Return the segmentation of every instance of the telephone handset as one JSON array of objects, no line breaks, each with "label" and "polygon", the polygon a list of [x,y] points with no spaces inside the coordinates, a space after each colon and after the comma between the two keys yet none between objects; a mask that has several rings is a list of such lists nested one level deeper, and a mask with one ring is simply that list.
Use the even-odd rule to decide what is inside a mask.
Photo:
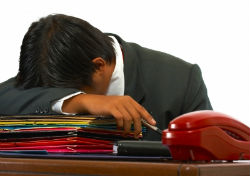
[{"label": "telephone handset", "polygon": [[168,127],[168,129],[163,131],[162,142],[169,147],[173,159],[180,160],[229,160],[250,159],[250,128],[233,118],[227,115],[217,112],[208,110],[204,111],[198,111],[185,114],[178,117],[171,121]]}]

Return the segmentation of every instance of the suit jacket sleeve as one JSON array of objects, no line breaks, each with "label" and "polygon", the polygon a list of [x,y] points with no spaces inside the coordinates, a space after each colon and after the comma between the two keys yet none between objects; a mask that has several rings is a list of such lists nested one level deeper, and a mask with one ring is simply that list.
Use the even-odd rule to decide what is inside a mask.
[{"label": "suit jacket sleeve", "polygon": [[47,88],[39,87],[28,89],[17,88],[14,86],[15,80],[16,79],[12,78],[8,80],[7,81],[0,84],[0,115],[6,115],[29,114],[55,114],[57,113],[52,111],[51,106],[52,102],[61,98],[69,94],[79,91],[80,90],[68,88]]},{"label": "suit jacket sleeve", "polygon": [[200,110],[212,110],[212,107],[209,99],[207,94],[207,90],[204,82],[202,76],[201,71],[198,65],[194,64],[192,68],[189,77],[188,86],[186,90],[186,95],[184,100],[183,109],[183,113],[185,113]]}]

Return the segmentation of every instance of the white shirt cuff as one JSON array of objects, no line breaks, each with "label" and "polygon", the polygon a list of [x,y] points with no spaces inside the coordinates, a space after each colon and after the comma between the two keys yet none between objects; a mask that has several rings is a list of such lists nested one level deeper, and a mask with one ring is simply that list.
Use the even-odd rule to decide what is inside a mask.
[{"label": "white shirt cuff", "polygon": [[55,112],[66,115],[76,115],[73,113],[67,113],[62,111],[62,106],[64,102],[64,101],[72,97],[83,93],[84,95],[84,92],[78,91],[80,92],[76,92],[72,94],[66,96],[60,99],[53,102],[52,105],[52,110]]}]

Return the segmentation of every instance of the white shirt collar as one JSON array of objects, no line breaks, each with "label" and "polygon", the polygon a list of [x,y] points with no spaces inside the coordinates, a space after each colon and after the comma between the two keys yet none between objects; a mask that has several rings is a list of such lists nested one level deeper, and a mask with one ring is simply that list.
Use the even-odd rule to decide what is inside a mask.
[{"label": "white shirt collar", "polygon": [[124,95],[125,84],[124,79],[123,62],[123,56],[122,51],[120,47],[120,45],[116,38],[113,36],[108,36],[112,38],[114,42],[113,41],[113,46],[115,51],[116,59],[116,64],[113,72],[112,75],[109,85],[106,95]]}]

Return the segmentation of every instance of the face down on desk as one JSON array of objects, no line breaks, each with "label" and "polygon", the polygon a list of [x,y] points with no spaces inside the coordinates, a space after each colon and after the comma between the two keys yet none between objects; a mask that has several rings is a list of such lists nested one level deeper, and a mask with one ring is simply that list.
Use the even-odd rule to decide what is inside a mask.
[{"label": "face down on desk", "polygon": [[[130,43],[125,41],[117,35],[103,33],[82,19],[60,14],[45,17],[33,23],[24,37],[21,49],[19,67],[19,71],[16,77],[1,84],[0,91],[0,109],[3,115],[24,114],[56,114],[61,112],[53,110],[52,105],[55,101],[74,93],[81,91],[86,92],[74,96],[64,101],[61,108],[63,112],[82,114],[111,115],[115,118],[118,128],[124,130],[124,135],[128,134],[132,130],[136,139],[141,132],[141,118],[145,119],[150,125],[155,125],[161,129],[166,129],[170,121],[176,117],[187,112],[212,108],[207,93],[206,87],[202,78],[200,68],[196,65],[191,64],[180,59],[165,53],[145,48],[134,43]],[[144,139],[151,140],[161,140],[161,135],[159,135],[149,128],[144,135]],[[107,92],[112,86],[121,93],[117,93],[106,95]],[[118,57],[122,56],[122,62],[119,62]],[[118,63],[122,65],[124,67],[118,67]],[[114,44],[118,41],[118,47]],[[121,55],[116,54],[120,51]],[[130,128],[133,123],[133,129]]]}]

